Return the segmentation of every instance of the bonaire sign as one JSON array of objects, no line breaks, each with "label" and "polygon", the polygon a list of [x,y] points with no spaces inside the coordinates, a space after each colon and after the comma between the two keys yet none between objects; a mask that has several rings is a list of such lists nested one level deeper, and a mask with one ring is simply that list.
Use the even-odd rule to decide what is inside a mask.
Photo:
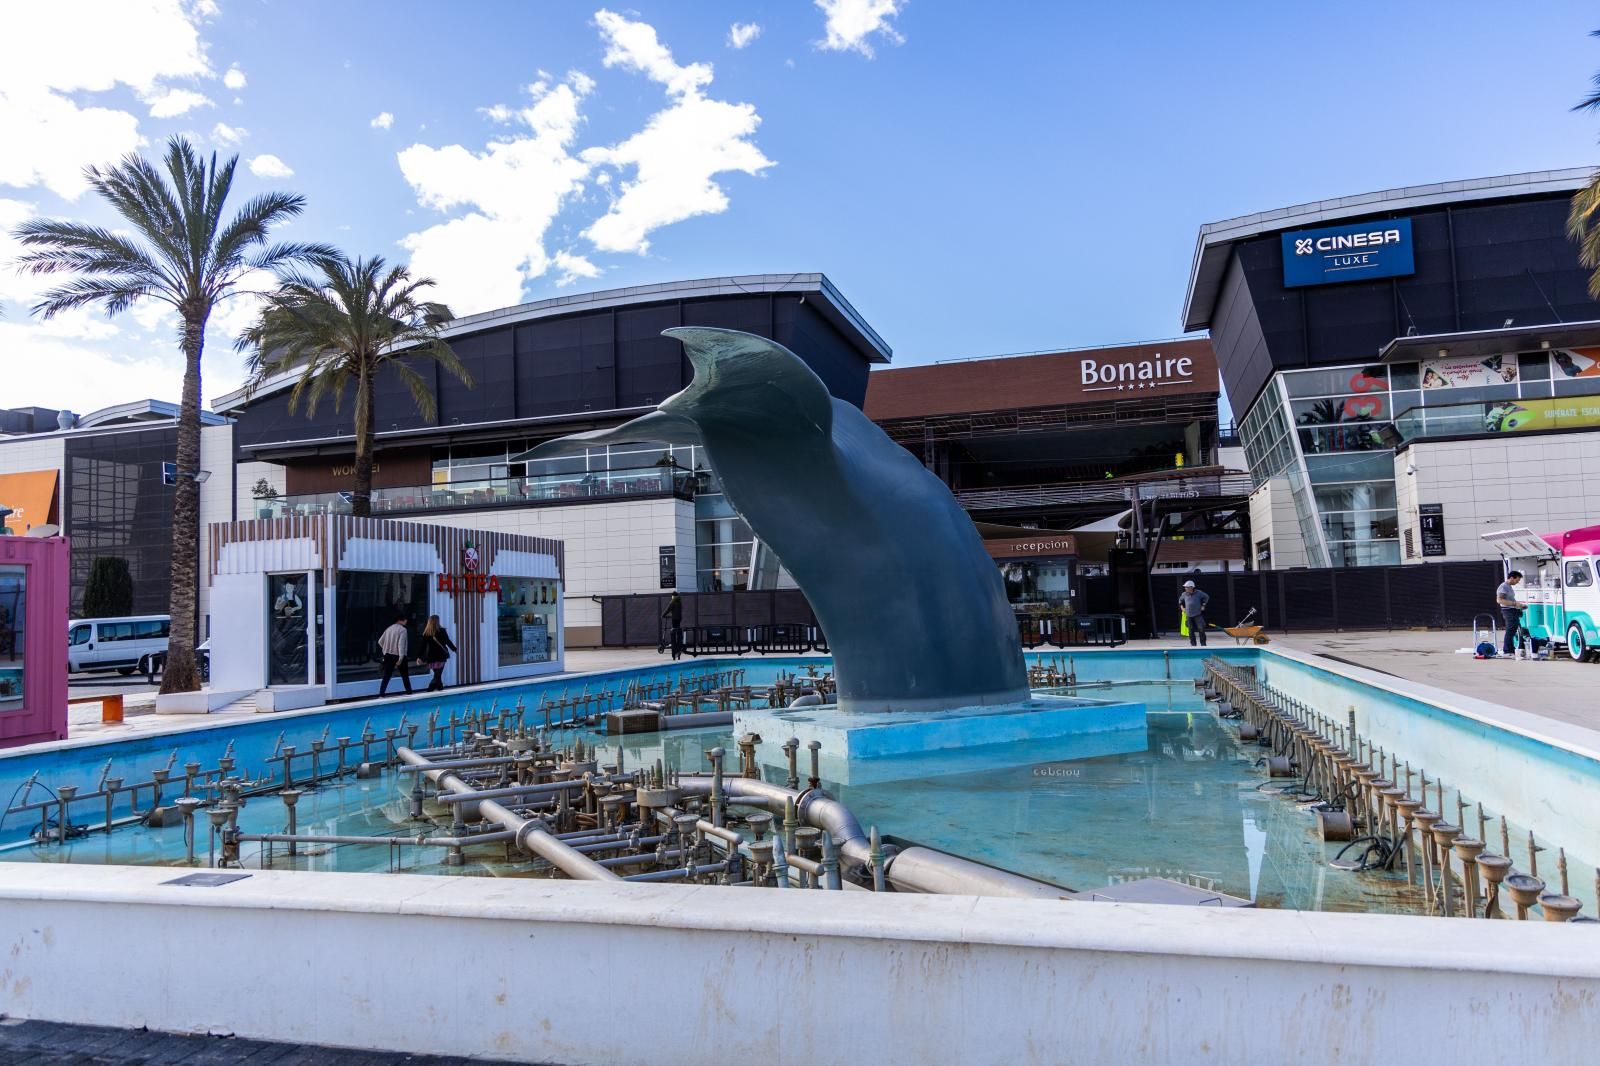
[{"label": "bonaire sign", "polygon": [[1194,384],[1194,360],[1189,357],[1168,357],[1157,353],[1148,358],[1122,361],[1101,361],[1091,358],[1083,358],[1080,363],[1080,382],[1086,392],[1156,389],[1167,386],[1188,386]]},{"label": "bonaire sign", "polygon": [[1392,219],[1317,229],[1286,232],[1282,236],[1284,287],[1309,286],[1408,275],[1415,273],[1411,219]]}]

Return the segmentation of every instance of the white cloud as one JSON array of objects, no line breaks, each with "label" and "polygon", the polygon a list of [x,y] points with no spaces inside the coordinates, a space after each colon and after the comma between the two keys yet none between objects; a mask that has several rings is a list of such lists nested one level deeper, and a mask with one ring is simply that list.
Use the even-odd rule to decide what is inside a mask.
[{"label": "white cloud", "polygon": [[246,87],[247,83],[247,78],[244,72],[235,64],[225,72],[222,79],[225,87],[236,92]]},{"label": "white cloud", "polygon": [[219,122],[214,127],[210,137],[219,144],[228,147],[235,147],[248,136],[248,131],[243,128],[230,126]]},{"label": "white cloud", "polygon": [[400,243],[411,252],[415,272],[438,280],[440,296],[459,314],[518,303],[525,283],[547,272],[551,263],[544,250],[545,235],[556,215],[580,191],[589,166],[570,152],[581,120],[580,103],[592,81],[570,76],[565,83],[552,87],[543,80],[529,87],[532,105],[516,111],[513,118],[528,131],[492,142],[481,152],[458,145],[436,148],[416,143],[398,154],[398,162],[422,206],[445,212],[464,207],[472,209],[465,215],[409,235]]},{"label": "white cloud", "polygon": [[[583,102],[596,87],[592,77],[570,70],[561,82],[542,70],[528,90],[532,106],[495,105],[479,109],[488,119],[509,126],[478,151],[458,144],[436,147],[416,143],[399,153],[398,162],[421,207],[457,215],[407,236],[399,243],[411,253],[415,272],[438,280],[440,296],[459,314],[519,303],[529,282],[552,272],[557,287],[600,276],[603,268],[568,248],[549,253],[545,246],[555,220],[566,210],[587,210],[590,223],[581,233],[599,251],[644,253],[653,230],[696,215],[726,211],[730,200],[714,178],[730,171],[757,174],[774,164],[749,140],[761,121],[753,106],[714,100],[704,94],[714,75],[710,63],[679,64],[651,26],[602,9],[594,18],[605,46],[604,65],[643,74],[665,88],[669,103],[620,143],[577,149]],[[602,215],[582,193],[590,180],[606,193]]]},{"label": "white cloud", "polygon": [[581,278],[592,279],[601,276],[601,269],[585,258],[565,250],[558,250],[552,258],[553,265],[559,272],[556,282],[557,287],[566,287]]},{"label": "white cloud", "polygon": [[294,172],[283,160],[273,154],[261,154],[250,159],[248,165],[251,172],[258,177],[273,179],[281,179],[293,176]]},{"label": "white cloud", "polygon": [[814,0],[816,6],[824,12],[826,38],[818,44],[823,50],[840,51],[853,51],[872,59],[874,52],[868,37],[878,34],[897,44],[905,40],[889,22],[904,9],[906,0]]},{"label": "white cloud", "polygon": [[666,86],[669,94],[678,95],[696,91],[712,82],[712,65],[705,63],[693,63],[683,67],[674,61],[669,50],[660,42],[653,27],[646,23],[633,21],[621,15],[603,9],[594,16],[607,47],[603,62],[606,67],[620,66],[624,69],[643,73],[649,78]]},{"label": "white cloud", "polygon": [[[140,145],[138,118],[129,111],[98,105],[70,94],[104,93],[122,85],[132,89],[157,117],[169,117],[199,106],[190,90],[174,89],[164,83],[210,75],[196,19],[205,13],[178,0],[133,0],[94,4],[59,0],[49,3],[7,5],[5,32],[0,35],[0,175],[0,184],[24,187],[40,183],[67,199],[76,199],[87,187],[81,172],[85,164],[110,162]],[[71,47],[48,47],[49,42],[71,42]]]},{"label": "white cloud", "polygon": [[602,10],[595,18],[607,43],[606,65],[637,71],[665,86],[671,105],[650,118],[644,129],[612,147],[587,149],[581,156],[591,164],[633,169],[633,180],[624,180],[607,213],[583,233],[601,251],[645,253],[652,230],[698,215],[725,212],[730,201],[714,179],[719,173],[738,172],[754,175],[775,164],[749,139],[762,121],[753,106],[710,99],[701,92],[713,79],[710,64],[678,65],[651,27]]},{"label": "white cloud", "polygon": [[369,126],[373,128],[388,130],[392,127],[394,120],[393,114],[386,111],[379,114],[370,120]]},{"label": "white cloud", "polygon": [[758,38],[763,30],[759,24],[753,23],[735,23],[730,26],[727,41],[728,46],[736,50],[741,50]]},{"label": "white cloud", "polygon": [[185,89],[170,89],[149,100],[149,115],[154,118],[169,118],[176,117],[202,106],[215,106],[213,102],[201,93]]}]

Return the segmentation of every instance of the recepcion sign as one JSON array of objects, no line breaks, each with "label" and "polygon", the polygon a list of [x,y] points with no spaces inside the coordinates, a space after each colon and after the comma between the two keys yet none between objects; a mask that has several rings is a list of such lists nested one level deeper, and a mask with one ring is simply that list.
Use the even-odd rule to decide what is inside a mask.
[{"label": "recepcion sign", "polygon": [[1286,232],[1281,235],[1285,287],[1310,286],[1413,274],[1415,270],[1410,219],[1393,219],[1308,230]]},{"label": "recepcion sign", "polygon": [[1422,557],[1435,557],[1447,555],[1442,504],[1420,504],[1419,509],[1419,523],[1421,531]]}]

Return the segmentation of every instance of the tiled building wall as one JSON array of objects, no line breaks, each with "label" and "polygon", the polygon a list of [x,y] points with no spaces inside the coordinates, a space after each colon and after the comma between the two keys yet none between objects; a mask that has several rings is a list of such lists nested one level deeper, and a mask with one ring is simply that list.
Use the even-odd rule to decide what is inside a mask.
[{"label": "tiled building wall", "polygon": [[1600,467],[1600,432],[1579,432],[1531,437],[1417,443],[1395,456],[1395,476],[1402,532],[1409,529],[1417,550],[1405,562],[1425,563],[1420,553],[1419,504],[1442,505],[1448,560],[1498,559],[1480,538],[1482,534],[1512,527],[1526,527],[1540,534],[1600,523],[1600,478],[1592,473]]}]

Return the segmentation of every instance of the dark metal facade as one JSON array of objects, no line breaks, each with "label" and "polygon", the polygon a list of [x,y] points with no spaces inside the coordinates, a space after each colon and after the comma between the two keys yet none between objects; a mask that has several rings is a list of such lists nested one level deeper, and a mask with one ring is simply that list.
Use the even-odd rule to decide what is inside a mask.
[{"label": "dark metal facade", "polygon": [[[553,315],[526,322],[494,325],[449,340],[474,380],[471,389],[433,364],[418,364],[438,399],[438,421],[425,422],[397,375],[381,375],[376,387],[376,425],[380,438],[400,434],[455,439],[479,426],[482,432],[534,432],[541,419],[560,423],[550,435],[574,429],[572,422],[655,405],[688,384],[693,375],[680,343],[660,335],[667,327],[705,325],[743,330],[776,340],[800,355],[834,395],[860,407],[864,400],[870,352],[855,343],[818,311],[818,300],[791,293],[754,293],[746,295],[694,297]],[[242,405],[237,411],[236,445],[246,454],[283,455],[298,442],[349,452],[353,397],[347,395],[341,409],[324,402],[312,417],[302,407],[292,416],[288,411],[289,390],[283,389]]]},{"label": "dark metal facade", "polygon": [[1210,333],[1225,386],[1236,411],[1246,412],[1275,371],[1375,361],[1380,350],[1394,338],[1407,335],[1501,328],[1508,320],[1518,326],[1600,318],[1600,305],[1587,296],[1587,270],[1579,263],[1577,246],[1564,233],[1570,195],[1561,192],[1501,200],[1480,200],[1361,216],[1368,220],[1408,217],[1412,222],[1416,272],[1411,276],[1286,289],[1280,232],[1265,233],[1235,242],[1210,315]]}]

